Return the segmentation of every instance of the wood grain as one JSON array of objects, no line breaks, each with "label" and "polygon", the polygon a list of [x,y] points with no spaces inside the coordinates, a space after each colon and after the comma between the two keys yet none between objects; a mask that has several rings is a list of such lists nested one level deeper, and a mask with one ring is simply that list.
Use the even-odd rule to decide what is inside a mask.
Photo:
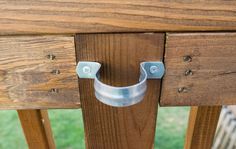
[{"label": "wood grain", "polygon": [[[188,105],[188,106],[226,105],[236,104],[236,84],[235,86],[236,78],[236,33],[187,33],[183,34],[179,33],[173,34],[169,33],[167,36],[165,58],[166,73],[163,79],[162,90],[161,105]],[[184,60],[184,56],[190,56],[192,60],[189,62]],[[187,74],[185,73],[190,70],[193,72]]]},{"label": "wood grain", "polygon": [[[106,105],[100,102],[95,98],[93,84],[93,80],[85,79],[79,79],[79,84],[81,100],[81,106],[83,115],[85,131],[86,147],[90,149],[94,148],[103,149],[150,149],[153,147],[156,123],[158,99],[160,91],[160,80],[149,80],[147,92],[144,100],[141,102],[133,106],[122,108],[117,108]],[[164,43],[164,34],[143,34],[80,34],[76,36],[76,43],[77,61],[96,61],[102,63],[102,70],[101,75],[103,82],[115,86],[124,86],[136,83],[138,82],[139,74],[139,64],[143,61],[149,61],[162,60]]]},{"label": "wood grain", "polygon": [[50,121],[48,117],[48,114],[46,110],[17,110],[18,114],[24,133],[26,140],[28,144],[29,149],[54,149],[56,148],[55,145],[51,128],[50,123]]},{"label": "wood grain", "polygon": [[236,1],[214,0],[215,1],[205,0],[141,0],[98,0],[68,0],[0,0],[0,34],[4,35],[9,34],[40,34],[51,33],[55,34],[68,33],[103,32],[123,32],[162,31],[187,31],[226,30],[236,30]]},{"label": "wood grain", "polygon": [[[31,109],[54,108],[75,108],[79,106],[78,81],[75,71],[76,62],[75,59],[75,55],[74,38],[69,36],[20,36],[16,37],[12,36],[2,36],[0,39],[0,109]],[[53,55],[51,60],[47,55]]]},{"label": "wood grain", "polygon": [[212,147],[213,142],[215,134],[215,132],[218,122],[219,117],[221,110],[221,106],[203,106],[199,107],[191,107],[191,111],[190,111],[188,128],[185,143],[185,149],[211,149]]}]

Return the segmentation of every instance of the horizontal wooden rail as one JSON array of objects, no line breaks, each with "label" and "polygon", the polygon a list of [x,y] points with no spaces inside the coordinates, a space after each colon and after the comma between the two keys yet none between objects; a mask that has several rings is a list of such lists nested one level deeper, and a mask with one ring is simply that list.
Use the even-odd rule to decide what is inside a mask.
[{"label": "horizontal wooden rail", "polygon": [[178,0],[167,0],[169,1],[151,0],[104,0],[100,1],[94,0],[82,0],[78,1],[74,0],[46,0],[42,1],[32,0],[0,0],[0,34],[4,35],[9,34],[25,34],[72,33],[97,32],[122,32],[165,31],[188,31],[225,30],[236,30],[236,1],[214,0],[216,1],[203,0],[199,1],[195,0],[182,1]]},{"label": "horizontal wooden rail", "polygon": [[[75,72],[76,64],[74,37],[66,35],[61,36],[57,35],[45,35],[41,36],[0,36],[0,109],[37,109],[60,108],[80,108],[80,95],[77,83],[78,79]],[[236,52],[235,48],[236,37],[236,33],[168,33],[166,38],[165,57],[164,61],[166,70],[162,83],[161,97],[160,104],[166,106],[185,105],[190,106],[223,105],[236,104],[236,88],[235,84],[236,80],[235,74],[236,66]],[[77,45],[83,45],[83,40]],[[106,56],[106,53],[98,53],[104,56]],[[129,56],[132,57],[134,53],[130,53]],[[151,61],[151,56],[146,60]],[[91,46],[90,50],[95,49]],[[146,51],[151,52],[148,48]],[[100,63],[106,63],[107,61],[102,62]]]},{"label": "horizontal wooden rail", "polygon": [[165,60],[166,73],[163,79],[162,88],[161,105],[169,106],[182,105],[192,106],[232,105],[236,104],[236,84],[235,86],[236,78],[236,33],[232,32],[233,33],[171,33],[167,34]]},{"label": "horizontal wooden rail", "polygon": [[75,108],[79,107],[78,80],[75,71],[76,62],[75,57],[74,37],[68,36],[2,36],[0,39],[0,109],[42,109],[49,108]]}]

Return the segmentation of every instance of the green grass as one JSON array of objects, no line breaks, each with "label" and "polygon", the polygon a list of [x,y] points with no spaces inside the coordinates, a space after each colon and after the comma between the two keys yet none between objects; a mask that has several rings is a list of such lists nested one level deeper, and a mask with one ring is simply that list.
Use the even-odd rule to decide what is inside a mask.
[{"label": "green grass", "polygon": [[24,140],[24,136],[23,136],[20,123],[18,120],[17,114],[16,111],[10,110],[7,111],[3,110],[5,111],[0,111],[0,149],[15,149],[26,148],[26,144]]},{"label": "green grass", "polygon": [[174,107],[170,108],[159,108],[158,115],[156,131],[155,144],[155,149],[183,149],[184,142],[186,129],[187,125],[188,118],[188,114],[189,108],[185,107]]},{"label": "green grass", "polygon": [[49,111],[49,115],[51,122],[52,128],[54,135],[56,143],[57,148],[60,149],[83,149],[85,148],[84,137],[83,122],[82,118],[82,114],[81,110],[51,110]]},{"label": "green grass", "polygon": [[[155,149],[182,149],[183,147],[184,137],[186,129],[187,123],[188,112],[188,108],[179,108],[159,108],[156,133],[155,142]],[[81,110],[49,110],[49,114],[57,148],[60,149],[85,149],[84,138],[83,124]],[[9,110],[7,111],[0,111],[0,149],[27,149],[27,147],[17,115],[16,111]]]}]

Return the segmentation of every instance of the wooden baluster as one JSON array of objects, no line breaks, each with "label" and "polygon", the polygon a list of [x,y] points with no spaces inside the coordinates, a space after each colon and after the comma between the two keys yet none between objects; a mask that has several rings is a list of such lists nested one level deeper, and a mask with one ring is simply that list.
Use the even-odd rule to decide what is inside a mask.
[{"label": "wooden baluster", "polygon": [[50,121],[48,117],[48,114],[46,110],[17,110],[18,114],[24,133],[26,140],[28,144],[29,149],[54,149],[56,148],[55,145],[52,132],[50,125]]},{"label": "wooden baluster", "polygon": [[185,149],[211,149],[215,134],[215,132],[218,122],[219,117],[221,110],[221,106],[202,106],[198,107],[191,107],[191,111],[190,111],[188,128],[185,143]]}]

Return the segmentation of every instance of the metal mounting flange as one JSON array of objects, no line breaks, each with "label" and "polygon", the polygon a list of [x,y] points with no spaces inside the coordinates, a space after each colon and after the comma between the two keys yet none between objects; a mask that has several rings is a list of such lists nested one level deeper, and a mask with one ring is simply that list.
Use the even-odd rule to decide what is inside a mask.
[{"label": "metal mounting flange", "polygon": [[108,105],[118,107],[124,107],[133,105],[139,102],[144,98],[146,90],[147,90],[147,82],[146,84],[147,79],[161,79],[164,74],[165,69],[163,63],[154,61],[148,62],[142,62],[140,65],[140,74],[139,83],[138,83],[134,85],[122,87],[116,87],[105,84],[104,83],[100,81],[99,72],[101,65],[100,63],[96,62],[84,61],[80,61],[77,66],[76,69],[77,75],[78,73],[79,78],[85,78],[94,79],[94,83],[95,95],[98,100]]}]

